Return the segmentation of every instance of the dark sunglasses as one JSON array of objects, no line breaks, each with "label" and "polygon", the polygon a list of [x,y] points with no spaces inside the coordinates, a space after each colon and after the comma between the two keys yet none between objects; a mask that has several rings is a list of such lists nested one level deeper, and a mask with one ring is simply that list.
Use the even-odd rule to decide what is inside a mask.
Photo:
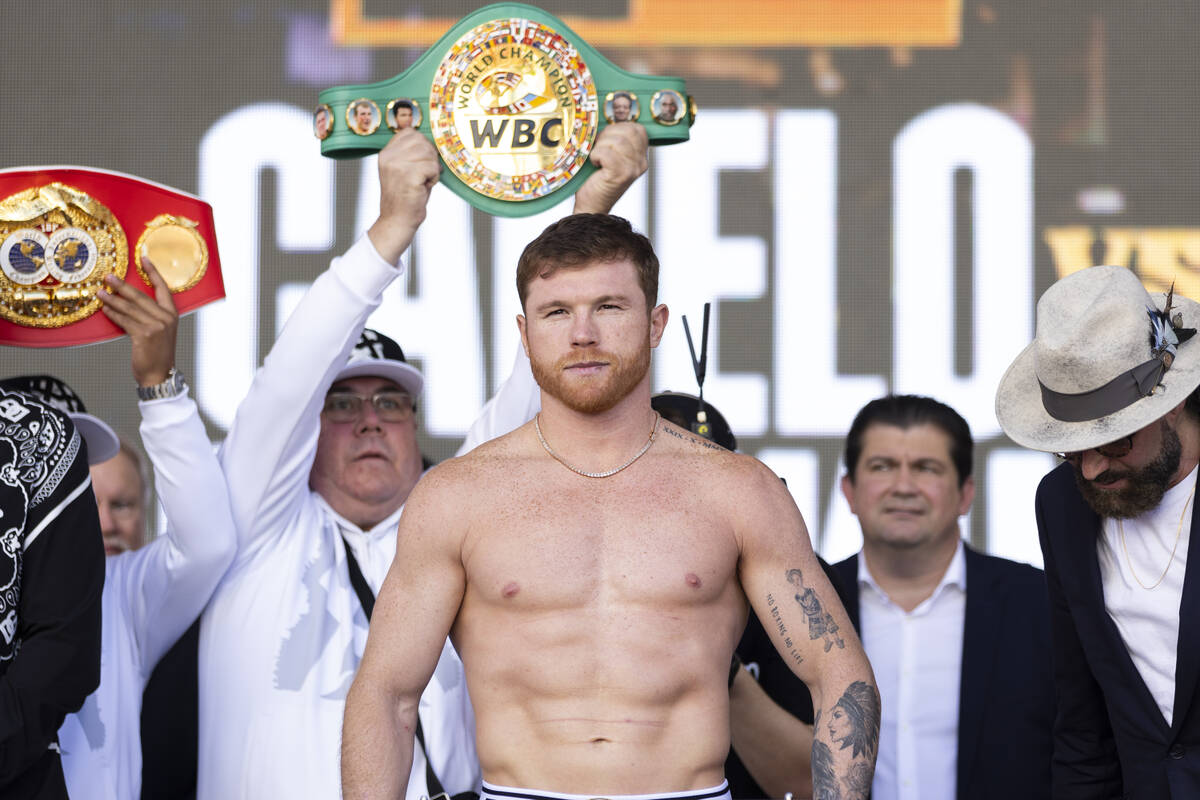
[{"label": "dark sunglasses", "polygon": [[[1105,458],[1116,459],[1126,456],[1132,449],[1132,435],[1128,435],[1120,439],[1091,449]],[[1058,458],[1077,466],[1080,462],[1085,451],[1077,451],[1066,453],[1054,453]]]}]

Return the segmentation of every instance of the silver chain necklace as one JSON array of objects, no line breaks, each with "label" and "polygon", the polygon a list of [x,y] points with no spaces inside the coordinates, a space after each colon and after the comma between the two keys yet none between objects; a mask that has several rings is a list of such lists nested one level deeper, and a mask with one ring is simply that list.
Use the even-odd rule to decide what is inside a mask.
[{"label": "silver chain necklace", "polygon": [[539,442],[549,455],[571,471],[588,478],[605,478],[616,474],[628,468],[648,451],[655,441],[660,415],[656,410],[654,423],[648,440],[642,448],[626,462],[615,468],[601,472],[591,472],[583,470],[569,463],[552,449],[544,437],[540,428],[540,412],[534,417],[535,429]]}]

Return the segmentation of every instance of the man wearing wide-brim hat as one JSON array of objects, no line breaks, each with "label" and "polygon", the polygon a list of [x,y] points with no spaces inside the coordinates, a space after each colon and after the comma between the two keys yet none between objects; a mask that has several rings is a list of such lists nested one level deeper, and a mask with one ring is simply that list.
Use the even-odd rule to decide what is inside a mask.
[{"label": "man wearing wide-brim hat", "polygon": [[1054,798],[1200,798],[1200,716],[1197,712],[1197,685],[1200,679],[1200,557],[1188,561],[1189,536],[1198,523],[1194,500],[1200,449],[1200,345],[1200,305],[1172,293],[1149,295],[1134,274],[1123,267],[1099,266],[1075,272],[1052,285],[1038,302],[1036,339],[1016,359],[998,386],[996,415],[1008,436],[1025,447],[1059,454],[1064,462],[1040,482],[1035,505],[1050,597],[1058,697],[1053,772]]}]

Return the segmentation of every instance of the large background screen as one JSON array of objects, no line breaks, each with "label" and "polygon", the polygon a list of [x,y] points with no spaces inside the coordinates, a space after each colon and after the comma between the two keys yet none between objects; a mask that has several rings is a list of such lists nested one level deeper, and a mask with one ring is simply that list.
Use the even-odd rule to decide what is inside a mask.
[{"label": "large background screen", "polygon": [[[655,389],[696,390],[680,315],[697,329],[705,301],[714,303],[706,394],[729,418],[744,451],[760,457],[786,478],[823,555],[838,559],[859,547],[858,528],[839,492],[841,440],[859,406],[888,391],[928,394],[949,403],[969,420],[977,442],[975,473],[980,490],[963,533],[987,551],[1040,564],[1032,507],[1033,489],[1054,460],[1016,447],[1000,433],[993,411],[994,388],[1008,363],[1033,337],[1035,297],[1058,276],[1095,262],[1127,265],[1155,290],[1176,279],[1179,292],[1200,299],[1197,167],[1198,4],[1168,0],[961,0],[557,0],[543,4],[617,64],[632,71],[683,76],[700,109],[690,142],[653,151],[651,169],[616,209],[651,236],[663,264],[660,296],[674,315],[653,366]],[[4,10],[4,166],[75,164],[126,172],[198,194],[214,205],[228,298],[182,322],[179,365],[191,379],[213,441],[220,440],[257,366],[305,287],[371,223],[378,205],[374,160],[335,162],[321,157],[310,125],[318,91],[328,86],[385,79],[405,69],[475,3],[458,0],[302,0],[298,2],[47,2]],[[523,245],[571,204],[522,220],[490,219],[439,187],[413,248],[412,267],[369,323],[396,338],[428,377],[421,410],[422,447],[434,459],[448,457],[485,399],[507,372],[516,346],[514,262]],[[2,350],[3,373],[53,372],[72,384],[96,413],[136,440],[137,415],[125,340],[65,351]]]}]

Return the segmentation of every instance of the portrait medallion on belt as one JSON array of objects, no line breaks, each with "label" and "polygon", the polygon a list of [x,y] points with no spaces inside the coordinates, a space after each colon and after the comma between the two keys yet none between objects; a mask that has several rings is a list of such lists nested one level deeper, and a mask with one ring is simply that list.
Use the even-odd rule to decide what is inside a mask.
[{"label": "portrait medallion on belt", "polygon": [[548,25],[523,18],[500,18],[481,24],[459,38],[445,55],[433,78],[429,108],[433,138],[442,158],[458,178],[484,196],[507,201],[533,200],[550,194],[567,183],[585,165],[598,128],[598,103],[595,83],[578,49]]},{"label": "portrait medallion on belt", "polygon": [[0,317],[22,326],[45,328],[61,327],[88,317],[99,309],[101,303],[96,296],[106,275],[113,274],[123,278],[129,265],[125,232],[109,209],[85,193],[62,183],[55,182],[22,191],[0,200]]}]

